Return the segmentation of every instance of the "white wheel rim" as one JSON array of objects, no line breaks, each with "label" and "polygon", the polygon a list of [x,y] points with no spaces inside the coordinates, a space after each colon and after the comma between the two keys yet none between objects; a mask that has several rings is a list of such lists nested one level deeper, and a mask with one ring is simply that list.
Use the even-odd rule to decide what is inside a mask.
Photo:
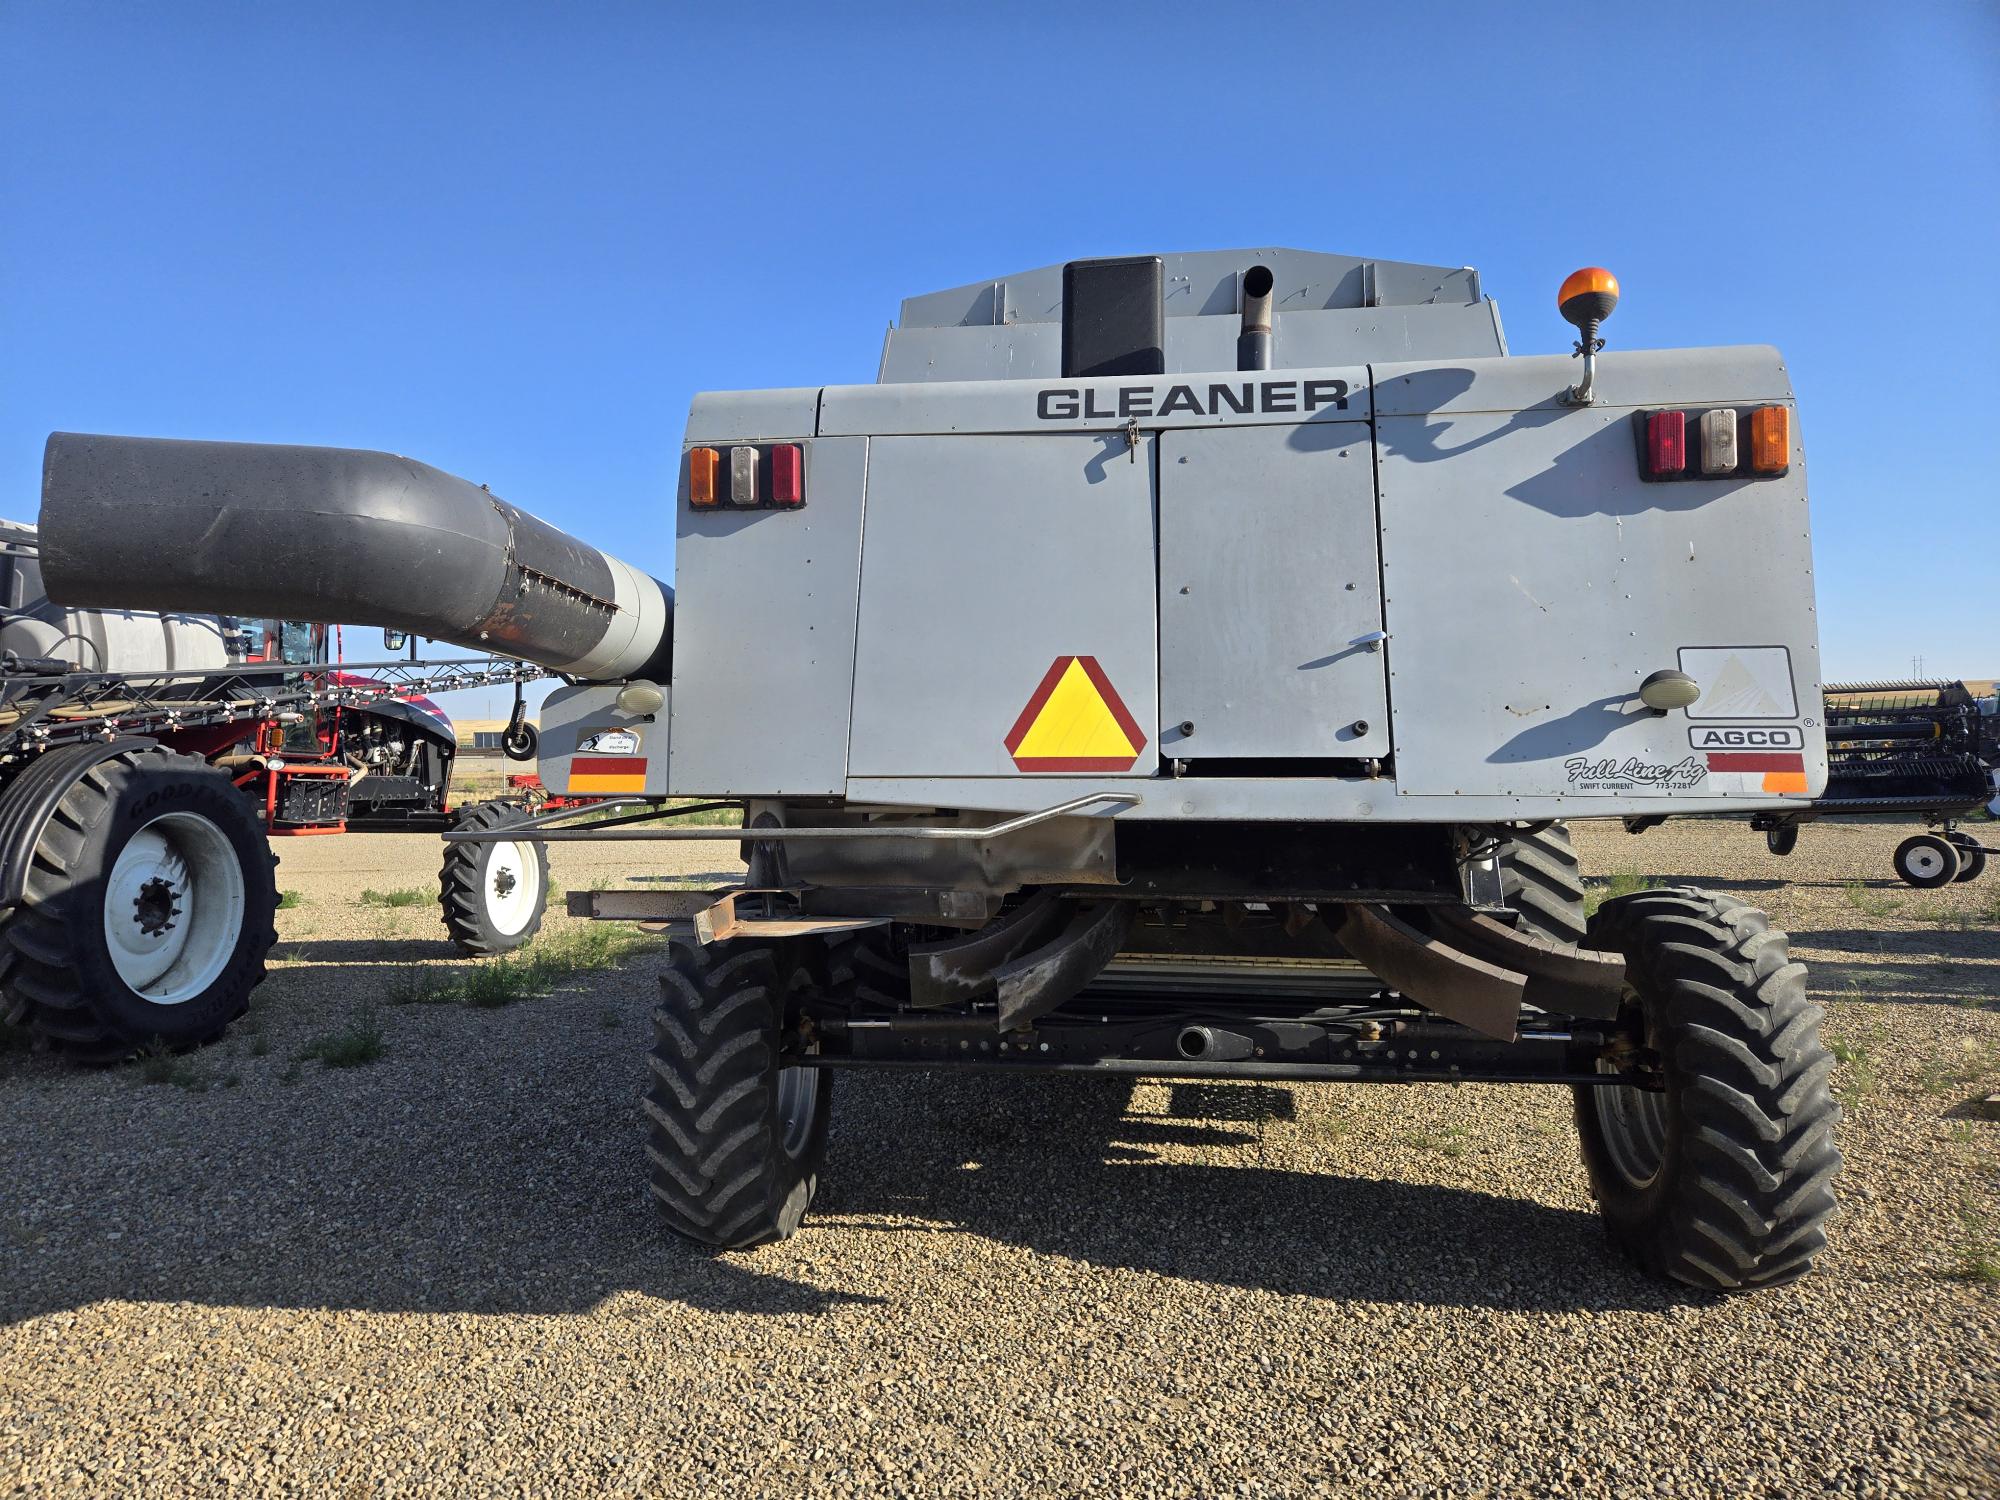
[{"label": "white wheel rim", "polygon": [[179,1005],[204,993],[220,975],[236,951],[246,914],[245,881],[233,848],[218,826],[196,813],[168,813],[151,820],[121,848],[107,881],[102,920],[108,951],[120,981],[143,1000],[159,1006]]},{"label": "white wheel rim", "polygon": [[1945,870],[1944,860],[1940,852],[1931,846],[1925,845],[1912,849],[1906,857],[1906,863],[1911,873],[1919,878],[1926,879],[1935,878]]},{"label": "white wheel rim", "polygon": [[519,934],[534,916],[540,901],[540,868],[529,850],[512,841],[490,844],[481,886],[489,923],[498,934],[509,936]]}]

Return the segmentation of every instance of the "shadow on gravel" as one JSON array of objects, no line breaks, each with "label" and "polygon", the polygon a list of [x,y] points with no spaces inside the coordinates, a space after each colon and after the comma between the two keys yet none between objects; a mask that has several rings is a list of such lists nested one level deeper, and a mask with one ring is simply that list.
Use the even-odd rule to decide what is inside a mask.
[{"label": "shadow on gravel", "polygon": [[2000,1005],[2000,993],[1996,993],[1990,971],[1955,969],[1942,962],[1899,963],[1887,961],[1828,959],[1809,954],[1797,954],[1807,962],[1809,988],[1817,995],[1843,1001],[1850,1000],[1891,1005],[1926,1005],[1976,1009],[1990,1003]]},{"label": "shadow on gravel", "polygon": [[[1710,890],[1730,892],[1752,892],[1786,888],[1790,886],[1808,886],[1811,882],[1793,882],[1780,879],[1753,878],[1749,879],[1721,878],[1714,875],[1657,874],[1644,870],[1642,861],[1639,871],[1647,880],[1660,887],[1691,886]],[[1608,870],[1601,873],[1592,871],[1592,880],[1613,878]],[[1631,869],[1632,865],[1628,863],[1618,868]]]},{"label": "shadow on gravel", "polygon": [[[1261,1164],[1265,1125],[1291,1118],[1291,1089],[1174,1088],[1168,1114],[1131,1115],[1132,1084],[1097,1078],[970,1077],[945,1073],[844,1075],[835,1090],[833,1146],[813,1227],[793,1246],[729,1256],[707,1255],[663,1236],[646,1199],[639,1099],[649,980],[637,970],[600,977],[600,987],[486,1012],[452,1006],[381,1010],[389,1050],[368,1068],[287,1067],[289,1042],[257,1057],[242,1039],[191,1058],[216,1083],[205,1091],[143,1084],[135,1067],[80,1073],[37,1058],[0,1083],[0,1324],[107,1299],[435,1313],[585,1313],[624,1290],[714,1311],[798,1316],[882,1298],[843,1290],[842,1281],[880,1288],[872,1230],[929,1226],[1104,1267],[1319,1298],[1540,1310],[1662,1308],[1677,1300],[1612,1257],[1593,1214],[1482,1191],[1306,1173]],[[382,991],[395,967],[357,964],[341,970],[352,1002]],[[1203,1163],[1161,1160],[1162,1150],[1214,1150]]]},{"label": "shadow on gravel", "polygon": [[1069,1259],[1215,1285],[1325,1298],[1538,1311],[1649,1309],[1708,1301],[1646,1281],[1612,1255],[1595,1214],[1467,1189],[1261,1167],[1248,1150],[1242,1163],[1161,1162],[1148,1145],[1245,1145],[1245,1132],[1129,1113],[1130,1083],[1100,1078],[999,1078],[895,1073],[844,1077],[817,1217],[846,1230],[894,1232],[906,1217]]},{"label": "shadow on gravel", "polygon": [[405,963],[433,960],[449,960],[465,957],[448,938],[441,936],[386,936],[367,939],[300,939],[284,941],[278,945],[279,955],[284,961],[335,964],[361,963],[389,958]]},{"label": "shadow on gravel", "polygon": [[663,1235],[646,1196],[640,1108],[650,971],[601,971],[567,992],[488,1011],[453,1005],[380,1008],[388,1050],[373,1066],[338,1070],[293,1060],[302,1037],[345,1024],[353,1006],[379,1002],[405,965],[375,963],[323,971],[341,982],[343,1003],[304,1017],[291,997],[281,1000],[290,1030],[263,1056],[251,1054],[248,1034],[181,1059],[205,1080],[203,1089],[146,1084],[139,1064],[83,1071],[46,1056],[7,1056],[0,1088],[0,1325],[108,1299],[430,1313],[583,1313],[619,1292],[636,1291],[702,1309],[770,1315],[818,1315],[845,1303],[875,1301],[758,1269],[754,1257],[713,1257]]},{"label": "shadow on gravel", "polygon": [[1941,925],[1917,930],[1872,928],[1803,929],[1790,933],[1792,943],[1850,953],[1877,953],[1908,956],[1940,965],[1952,960],[2000,958],[2000,931],[1959,928]]}]

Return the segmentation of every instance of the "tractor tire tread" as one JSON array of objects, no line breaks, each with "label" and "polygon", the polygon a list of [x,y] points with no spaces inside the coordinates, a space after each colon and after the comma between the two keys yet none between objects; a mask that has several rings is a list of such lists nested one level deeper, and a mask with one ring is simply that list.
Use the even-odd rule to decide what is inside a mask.
[{"label": "tractor tire tread", "polygon": [[[111,812],[114,788],[106,773],[111,766],[137,767],[142,761],[172,763],[176,768],[214,774],[207,760],[141,743],[102,760],[71,782],[49,815],[25,865],[19,900],[0,912],[0,979],[10,1020],[78,1063],[110,1065],[132,1055],[138,1042],[109,1019],[95,1002],[78,970],[73,939],[75,914],[66,909],[73,886],[67,862],[47,857],[42,842],[55,830],[71,856],[87,847]],[[266,958],[278,935],[272,928],[250,939],[257,945],[247,984],[212,1025],[174,1041],[177,1049],[204,1046],[218,1039],[249,1007],[249,995],[267,975]],[[53,754],[37,768],[60,775]]]},{"label": "tractor tire tread", "polygon": [[[1841,1111],[1828,1086],[1834,1060],[1817,1036],[1821,1009],[1808,998],[1804,966],[1790,960],[1784,935],[1771,929],[1764,913],[1732,897],[1685,888],[1662,888],[1611,899],[1592,919],[1589,946],[1627,954],[1649,1026],[1668,1052],[1670,1093],[1676,1078],[1682,1127],[1668,1154],[1659,1206],[1640,1231],[1608,1218],[1614,1237],[1646,1270],[1705,1290],[1730,1292],[1779,1285],[1804,1275],[1825,1245],[1825,1226],[1836,1208],[1831,1184],[1843,1164],[1832,1136]],[[1576,1103],[1590,1173],[1600,1201],[1627,1190],[1589,1148],[1596,1117],[1586,1089],[1578,1089]]]},{"label": "tractor tire tread", "polygon": [[1574,845],[1566,825],[1556,821],[1537,831],[1514,834],[1499,850],[1500,879],[1504,903],[1519,914],[1523,928],[1538,936],[1573,946],[1583,941],[1586,932],[1585,887]]},{"label": "tractor tire tread", "polygon": [[[548,874],[546,854],[540,845],[532,846],[533,857],[539,862],[543,900],[519,933],[501,934],[487,919],[482,894],[481,844],[446,844],[439,875],[440,913],[452,943],[467,957],[492,957],[526,946],[538,933],[545,917]],[[492,829],[516,822],[528,816],[524,805],[502,799],[479,803],[462,811],[453,829]]]},{"label": "tractor tire tread", "polygon": [[[799,1162],[786,1159],[774,1123],[782,1014],[789,956],[773,945],[733,943],[711,947],[677,943],[661,984],[645,1099],[651,1191],[656,1208],[670,1229],[685,1238],[716,1249],[741,1249],[785,1238],[797,1230],[816,1188],[824,1134]],[[821,1076],[818,1108],[823,1111],[831,1079]]]}]

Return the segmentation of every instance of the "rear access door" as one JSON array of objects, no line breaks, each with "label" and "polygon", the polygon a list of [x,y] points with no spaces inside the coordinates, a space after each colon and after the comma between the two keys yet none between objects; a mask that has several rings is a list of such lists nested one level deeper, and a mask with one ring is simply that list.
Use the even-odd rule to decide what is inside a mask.
[{"label": "rear access door", "polygon": [[[1365,421],[1316,421],[1291,425],[1225,426],[1165,431],[1160,439],[1160,753],[1193,763],[1193,769],[1258,775],[1258,762],[1346,760],[1386,756],[1390,749],[1372,446]],[[1263,766],[1270,774],[1309,773],[1311,767]]]}]

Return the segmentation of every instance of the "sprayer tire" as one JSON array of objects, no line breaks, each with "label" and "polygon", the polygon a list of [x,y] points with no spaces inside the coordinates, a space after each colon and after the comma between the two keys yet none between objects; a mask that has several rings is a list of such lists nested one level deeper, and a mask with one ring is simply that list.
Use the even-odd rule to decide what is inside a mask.
[{"label": "sprayer tire", "polygon": [[1580,864],[1569,831],[1562,822],[1551,822],[1537,831],[1515,833],[1497,852],[1503,902],[1519,915],[1522,930],[1558,943],[1577,945],[1586,933],[1585,890]]},{"label": "sprayer tire", "polygon": [[[490,956],[512,951],[531,941],[543,923],[549,887],[548,859],[545,845],[524,840],[489,843],[447,843],[440,873],[440,910],[447,930],[457,949],[470,956]],[[454,830],[499,828],[526,820],[530,811],[521,804],[497,799],[462,809],[454,824]]]},{"label": "sprayer tire", "polygon": [[0,794],[0,845],[20,863],[18,896],[0,914],[0,987],[7,1012],[52,1048],[85,1062],[112,1063],[145,1046],[180,1050],[213,1041],[246,1010],[275,939],[276,861],[254,807],[224,774],[203,760],[142,741],[75,746],[47,752]]},{"label": "sprayer tire", "polygon": [[832,1077],[828,1070],[781,1066],[780,1041],[788,998],[811,980],[800,958],[807,945],[734,942],[707,946],[677,943],[661,984],[646,1104],[651,1195],[666,1226],[677,1235],[713,1249],[739,1249],[787,1238],[798,1230],[813,1199],[826,1150]]},{"label": "sprayer tire", "polygon": [[1584,1162],[1610,1238],[1617,1247],[1654,1275],[1709,1291],[1735,1292],[1780,1285],[1804,1275],[1825,1243],[1824,1228],[1835,1207],[1832,1183],[1843,1165],[1832,1135],[1840,1113],[1828,1083],[1835,1061],[1819,1039],[1820,1008],[1808,999],[1805,967],[1789,958],[1786,936],[1770,927],[1764,913],[1734,898],[1689,888],[1665,888],[1608,900],[1591,921],[1589,945],[1627,958],[1627,1018],[1642,1046],[1641,1065],[1657,1069],[1658,1090],[1628,1085],[1577,1085],[1573,1091]]}]

